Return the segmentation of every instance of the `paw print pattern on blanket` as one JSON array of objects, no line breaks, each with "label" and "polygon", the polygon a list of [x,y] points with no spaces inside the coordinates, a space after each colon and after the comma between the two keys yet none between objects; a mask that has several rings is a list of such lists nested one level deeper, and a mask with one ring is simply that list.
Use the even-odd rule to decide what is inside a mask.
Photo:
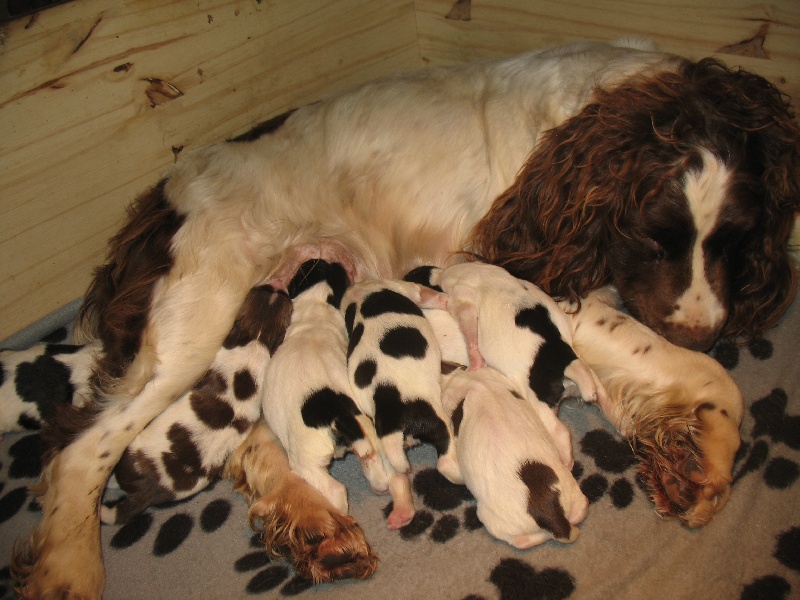
[{"label": "paw print pattern on blanket", "polygon": [[[580,449],[583,455],[591,458],[594,464],[600,471],[584,477],[584,465],[578,460],[573,468],[573,474],[579,482],[582,491],[593,505],[608,491],[613,505],[619,509],[626,508],[634,500],[634,487],[626,474],[635,480],[635,476],[630,472],[638,462],[628,442],[604,429],[595,429],[586,433],[580,441]],[[609,478],[615,478],[613,482],[609,487]]]},{"label": "paw print pattern on blanket", "polygon": [[[195,529],[195,519],[186,512],[177,512],[169,517],[159,528],[153,543],[152,554],[156,556],[164,556],[173,552],[185,542]],[[133,546],[146,536],[154,526],[155,520],[151,512],[146,512],[140,514],[124,525],[120,526],[111,538],[110,546],[115,549],[120,550]],[[231,503],[224,499],[217,499],[209,502],[201,511],[199,517],[200,528],[206,533],[211,533],[224,525],[230,515],[232,508]],[[167,504],[153,510],[173,509],[181,503]]]},{"label": "paw print pattern on blanket", "polygon": [[[411,522],[399,530],[400,537],[407,540],[418,537],[430,529],[430,536],[433,541],[442,543],[448,541],[457,535],[462,526],[468,531],[483,527],[477,518],[474,498],[465,486],[451,483],[435,469],[427,468],[415,473],[412,484],[414,492],[422,501],[425,508],[418,510]],[[392,505],[390,501],[383,510],[385,517],[392,511]]]},{"label": "paw print pattern on blanket", "polygon": [[737,464],[742,464],[734,474],[734,483],[751,472],[763,469],[762,474],[767,485],[774,489],[787,489],[800,477],[800,466],[797,461],[774,453],[783,453],[784,446],[790,450],[795,459],[800,448],[800,416],[787,414],[788,395],[784,389],[776,388],[767,395],[753,402],[750,408],[750,412],[755,422],[751,433],[752,441],[743,440],[741,448],[737,456]]},{"label": "paw print pattern on blanket", "polygon": [[502,559],[490,574],[490,581],[498,588],[501,598],[506,599],[516,598],[530,600],[559,600],[569,597],[575,589],[576,585],[572,576],[565,570],[554,568],[537,569],[528,563],[512,558]]},{"label": "paw print pattern on blanket", "polygon": [[[739,364],[740,356],[740,349],[732,342],[728,340],[722,340],[715,345],[710,354],[727,370],[733,370]],[[767,360],[772,357],[773,351],[773,345],[771,341],[765,338],[756,338],[747,345],[748,350],[753,357],[758,360]]]},{"label": "paw print pattern on blanket", "polygon": [[234,565],[234,570],[239,573],[247,573],[253,571],[257,571],[248,582],[246,586],[247,593],[252,595],[264,593],[276,589],[279,585],[284,584],[279,591],[282,596],[293,596],[314,586],[312,580],[296,576],[290,579],[291,569],[284,563],[275,564],[273,560],[264,551],[263,543],[260,538],[260,534],[254,534],[251,538],[250,543],[251,551],[237,559]]}]

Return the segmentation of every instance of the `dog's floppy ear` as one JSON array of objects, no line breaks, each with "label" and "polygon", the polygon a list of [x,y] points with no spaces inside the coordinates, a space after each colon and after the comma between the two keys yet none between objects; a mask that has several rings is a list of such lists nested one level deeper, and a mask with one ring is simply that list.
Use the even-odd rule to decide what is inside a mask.
[{"label": "dog's floppy ear", "polygon": [[683,166],[683,157],[676,145],[662,139],[659,123],[671,123],[677,105],[674,101],[676,73],[667,73],[660,76],[636,78],[612,90],[597,90],[593,101],[561,125],[546,132],[510,187],[496,200],[490,210],[473,231],[471,250],[488,261],[505,267],[516,276],[534,282],[551,295],[576,300],[587,292],[605,284],[610,276],[609,247],[619,236],[619,229],[632,209],[648,199],[664,180]]}]

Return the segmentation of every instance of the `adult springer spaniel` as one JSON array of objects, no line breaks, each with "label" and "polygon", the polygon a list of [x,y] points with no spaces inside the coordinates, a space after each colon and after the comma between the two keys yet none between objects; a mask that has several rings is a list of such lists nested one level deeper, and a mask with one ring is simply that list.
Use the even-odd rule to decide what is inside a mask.
[{"label": "adult springer spaniel", "polygon": [[[585,43],[465,66],[424,70],[377,81],[296,111],[238,140],[219,144],[188,155],[131,209],[129,221],[111,241],[107,262],[97,272],[82,313],[82,330],[103,342],[104,356],[96,366],[96,400],[57,427],[64,435],[51,449],[41,481],[42,522],[15,556],[14,572],[23,597],[101,597],[104,581],[97,510],[104,483],[126,447],[149,422],[196,382],[212,361],[250,288],[275,277],[286,282],[305,259],[319,257],[345,265],[352,280],[398,277],[420,264],[452,264],[467,250],[504,267],[578,308],[582,296],[611,284],[636,322],[626,329],[626,352],[602,353],[619,313],[610,299],[597,305],[596,337],[584,335],[576,313],[576,351],[591,367],[596,354],[603,360],[597,373],[610,391],[602,410],[660,470],[650,480],[657,507],[693,526],[705,523],[726,500],[743,401],[725,372],[702,361],[670,360],[672,343],[703,351],[722,335],[753,336],[775,324],[793,297],[796,275],[785,246],[800,202],[800,131],[779,91],[761,77],[707,60],[695,62],[639,47]],[[293,554],[307,557],[309,544],[322,567],[347,560],[347,547],[335,538],[305,535],[303,505],[274,522],[295,532]],[[698,387],[681,385],[688,364],[699,365]],[[683,436],[662,435],[662,424],[679,420]],[[630,357],[637,356],[638,376],[624,380]],[[647,395],[650,388],[681,387],[675,394]],[[647,350],[652,339],[661,340],[657,353]]]}]

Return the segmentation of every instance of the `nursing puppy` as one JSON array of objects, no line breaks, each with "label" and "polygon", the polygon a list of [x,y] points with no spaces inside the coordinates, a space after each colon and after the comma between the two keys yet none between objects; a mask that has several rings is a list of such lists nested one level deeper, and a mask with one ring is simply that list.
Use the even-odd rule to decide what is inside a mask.
[{"label": "nursing puppy", "polygon": [[568,468],[564,464],[539,414],[512,381],[490,366],[472,370],[457,369],[444,377],[442,400],[445,409],[451,418],[458,458],[464,482],[477,500],[477,515],[492,535],[519,549],[526,549],[552,539],[568,543],[575,541],[580,532],[576,527],[587,515],[588,502]]},{"label": "nursing puppy", "polygon": [[587,401],[597,400],[597,377],[577,356],[572,348],[572,329],[569,319],[553,299],[532,283],[514,277],[501,267],[477,262],[471,262],[431,271],[431,283],[439,286],[450,297],[448,309],[458,322],[467,344],[471,370],[486,365],[494,367],[504,373],[522,389],[530,388],[539,400],[555,409],[565,393],[573,393],[571,385],[577,386],[577,394]]},{"label": "nursing puppy", "polygon": [[348,370],[355,399],[361,410],[373,418],[383,453],[390,465],[393,508],[386,523],[391,530],[405,525],[413,518],[414,509],[407,475],[412,470],[404,450],[406,436],[432,444],[437,450],[439,471],[449,479],[459,482],[457,465],[446,416],[441,408],[440,385],[441,355],[433,332],[419,306],[446,308],[446,296],[414,283],[384,280],[369,280],[352,286],[344,295],[342,308],[350,338],[348,349]]},{"label": "nursing puppy", "polygon": [[100,507],[100,519],[106,523],[125,523],[152,505],[188,498],[203,489],[220,476],[228,458],[244,440],[253,425],[260,418],[264,373],[272,355],[283,340],[292,311],[292,305],[285,290],[267,284],[251,289],[230,331],[210,368],[192,390],[171,405],[145,428],[124,452],[114,472],[119,487],[127,494],[119,503],[113,502]]},{"label": "nursing puppy", "polygon": [[341,265],[320,260],[311,260],[303,263],[289,285],[289,293],[293,300],[294,310],[284,341],[268,365],[262,406],[265,419],[286,450],[290,469],[318,490],[342,515],[349,512],[346,487],[333,478],[328,470],[331,459],[350,449],[357,455],[373,490],[384,493],[388,488],[388,479],[376,449],[374,429],[370,419],[359,410],[352,398],[347,369],[347,339],[343,317],[339,310],[342,297],[349,283],[347,273]]},{"label": "nursing puppy", "polygon": [[444,290],[449,296],[448,311],[457,321],[464,338],[471,370],[487,365],[505,374],[526,395],[555,442],[564,465],[571,469],[573,463],[571,437],[568,428],[556,417],[557,407],[563,396],[576,393],[587,401],[594,401],[602,387],[592,372],[576,355],[571,346],[572,330],[567,316],[550,297],[530,282],[517,279],[500,267],[479,263],[465,263],[442,269],[437,268],[416,270],[407,276],[422,281],[427,278],[430,284]]}]

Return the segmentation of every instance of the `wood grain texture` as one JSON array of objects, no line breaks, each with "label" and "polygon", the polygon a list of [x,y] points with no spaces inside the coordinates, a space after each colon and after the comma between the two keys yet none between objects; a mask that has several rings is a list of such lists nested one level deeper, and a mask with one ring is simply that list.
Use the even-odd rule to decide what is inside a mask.
[{"label": "wood grain texture", "polygon": [[520,0],[415,0],[421,57],[428,64],[456,64],[474,60],[511,55],[530,49],[585,39],[614,40],[622,38],[646,38],[654,41],[661,49],[693,58],[716,56],[730,65],[739,65],[767,77],[793,98],[800,98],[800,3],[796,0],[780,0],[764,3],[754,3],[743,0],[719,0],[706,2],[654,0],[632,2],[625,0],[562,0],[555,2]]},{"label": "wood grain texture", "polygon": [[413,1],[348,0],[317,2],[242,0],[157,1],[153,0],[79,0],[9,23],[0,30],[0,307],[0,340],[83,293],[95,267],[101,263],[107,239],[117,230],[129,201],[160,178],[161,173],[183,151],[241,133],[260,121],[339,89],[383,74],[420,66]]},{"label": "wood grain texture", "polygon": [[551,2],[522,0],[308,0],[79,0],[3,25],[0,35],[0,340],[84,293],[94,268],[102,262],[106,240],[117,230],[129,201],[154,182],[182,152],[241,133],[260,121],[344,87],[393,71],[508,55],[529,49],[586,38],[648,37],[665,49],[693,57],[715,54],[730,64],[740,64],[771,79],[789,94],[800,98],[800,1],[786,0],[757,5],[738,0],[698,3],[667,0],[589,2],[585,0]]}]

